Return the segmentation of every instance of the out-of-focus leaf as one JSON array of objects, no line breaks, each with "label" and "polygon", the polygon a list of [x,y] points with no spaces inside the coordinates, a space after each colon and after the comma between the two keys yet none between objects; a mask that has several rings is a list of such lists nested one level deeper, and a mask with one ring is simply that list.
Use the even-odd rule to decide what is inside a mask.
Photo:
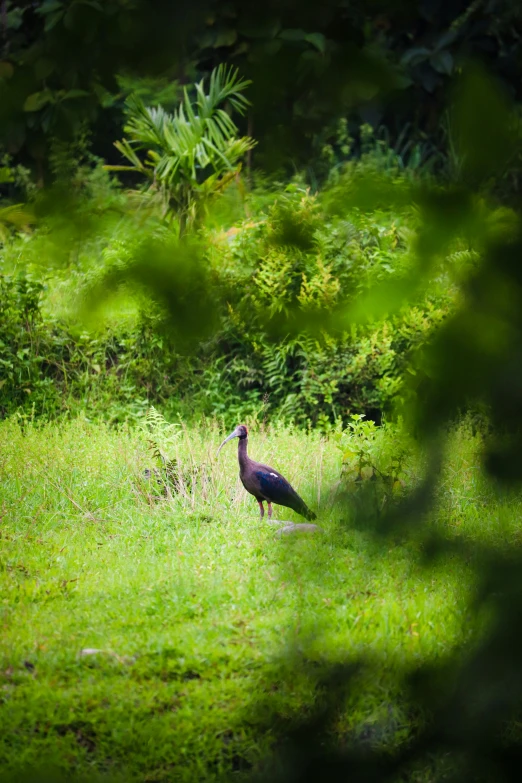
[{"label": "out-of-focus leaf", "polygon": [[204,259],[203,249],[195,242],[179,241],[170,234],[162,238],[145,238],[128,264],[112,268],[91,288],[86,297],[83,310],[83,317],[91,319],[96,318],[96,311],[124,286],[130,290],[135,289],[146,292],[163,310],[165,326],[175,339],[179,350],[191,350],[203,339],[211,334],[217,323],[218,315],[218,297],[214,296],[210,270]]},{"label": "out-of-focus leaf", "polygon": [[460,31],[456,28],[451,28],[451,29],[443,33],[437,40],[435,49],[436,51],[444,49],[454,43],[458,37]]},{"label": "out-of-focus leaf", "polygon": [[24,103],[24,111],[29,112],[34,112],[38,111],[48,104],[54,101],[53,93],[49,90],[44,90],[32,94],[28,96]]},{"label": "out-of-focus leaf", "polygon": [[427,59],[431,54],[430,50],[425,47],[414,47],[414,48],[407,50],[403,55],[401,59],[401,65],[414,65]]},{"label": "out-of-focus leaf", "polygon": [[8,29],[19,30],[21,26],[23,21],[23,17],[24,9],[18,8],[12,8],[7,14],[7,25]]},{"label": "out-of-focus leaf", "polygon": [[305,36],[305,40],[315,46],[323,55],[326,50],[326,40],[324,35],[320,33],[310,33]]},{"label": "out-of-focus leaf", "polygon": [[222,47],[231,46],[236,42],[237,38],[237,31],[232,28],[224,29],[217,32],[212,44],[214,48],[218,48]]},{"label": "out-of-focus leaf", "polygon": [[293,41],[297,42],[299,41],[303,41],[307,39],[307,34],[304,30],[297,28],[288,28],[282,30],[279,34],[280,38],[287,41]]},{"label": "out-of-focus leaf", "polygon": [[34,217],[28,209],[23,204],[18,204],[0,208],[0,238],[4,243],[8,238],[11,229],[19,229],[29,230],[30,223],[34,222]]},{"label": "out-of-focus leaf", "polygon": [[246,41],[243,41],[233,50],[232,55],[234,57],[244,54],[249,51],[250,46],[249,45]]},{"label": "out-of-focus leaf", "polygon": [[441,79],[437,72],[436,73],[428,63],[423,62],[420,67],[420,80],[424,89],[431,94],[441,83]]},{"label": "out-of-focus leaf", "polygon": [[251,39],[267,39],[274,38],[279,32],[281,28],[281,23],[279,19],[266,19],[266,17],[262,17],[258,23],[251,22],[246,20],[241,23],[238,28],[239,34]]},{"label": "out-of-focus leaf", "polygon": [[88,91],[80,89],[71,89],[66,92],[61,96],[62,100],[66,100],[85,97],[89,97],[90,93]]},{"label": "out-of-focus leaf", "polygon": [[327,213],[331,215],[342,214],[354,207],[364,212],[382,208],[401,210],[405,208],[409,208],[416,199],[414,186],[403,181],[397,181],[377,173],[366,172],[362,175],[351,175],[341,180],[338,185],[327,190],[321,197],[321,202]]},{"label": "out-of-focus leaf", "polygon": [[462,160],[463,169],[470,182],[475,183],[503,170],[516,150],[516,141],[513,131],[513,119],[508,100],[500,84],[484,72],[478,66],[468,67],[457,87],[454,99],[453,112],[455,132],[455,142]]},{"label": "out-of-focus leaf", "polygon": [[215,34],[213,30],[205,30],[203,33],[197,36],[197,43],[200,49],[204,49],[213,47],[215,38]]},{"label": "out-of-focus leaf", "polygon": [[38,80],[43,80],[48,78],[52,74],[56,67],[54,62],[48,58],[43,57],[38,59],[35,63],[34,68],[35,75]]},{"label": "out-of-focus leaf", "polygon": [[45,17],[45,21],[44,28],[46,32],[51,31],[63,18],[65,11],[64,3],[59,0],[44,0],[41,6],[36,9],[36,13],[37,13]]},{"label": "out-of-focus leaf", "polygon": [[64,4],[61,0],[45,0],[41,4],[36,10],[36,13],[45,16],[63,8]]},{"label": "out-of-focus leaf", "polygon": [[5,61],[0,61],[0,79],[6,79],[11,78],[14,72],[14,67],[10,62],[3,60]]},{"label": "out-of-focus leaf", "polygon": [[96,1],[98,0],[78,0],[78,4],[88,6],[93,8],[99,12],[103,12],[103,4],[99,2]]},{"label": "out-of-focus leaf", "polygon": [[97,98],[99,103],[103,108],[107,108],[113,105],[118,100],[118,96],[113,94],[106,89],[102,85],[95,83],[91,85],[93,92]]},{"label": "out-of-focus leaf", "polygon": [[9,167],[0,167],[0,184],[12,182],[14,178],[12,171]]},{"label": "out-of-focus leaf", "polygon": [[403,74],[399,74],[397,78],[397,88],[400,89],[405,89],[409,87],[414,83],[410,76],[409,77]]},{"label": "out-of-focus leaf", "polygon": [[279,52],[283,43],[277,39],[272,39],[267,41],[262,44],[262,50],[265,56],[273,56]]},{"label": "out-of-focus leaf", "polygon": [[450,75],[453,70],[453,58],[451,54],[448,50],[442,50],[440,51],[436,51],[430,58],[430,62],[434,69],[440,73]]}]

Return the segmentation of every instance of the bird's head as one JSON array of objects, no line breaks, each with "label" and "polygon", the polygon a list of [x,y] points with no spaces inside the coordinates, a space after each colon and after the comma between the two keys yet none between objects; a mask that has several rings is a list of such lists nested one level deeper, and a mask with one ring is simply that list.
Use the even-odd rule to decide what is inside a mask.
[{"label": "bird's head", "polygon": [[244,439],[248,437],[248,431],[245,425],[242,424],[237,426],[233,432],[225,438],[225,439],[221,444],[218,449],[218,453],[225,444],[229,441],[235,438]]}]

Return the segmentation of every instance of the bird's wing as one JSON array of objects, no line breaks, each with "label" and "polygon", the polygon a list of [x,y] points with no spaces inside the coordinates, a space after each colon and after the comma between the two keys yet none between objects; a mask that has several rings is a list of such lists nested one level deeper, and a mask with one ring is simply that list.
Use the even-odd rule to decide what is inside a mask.
[{"label": "bird's wing", "polygon": [[255,471],[255,475],[258,481],[262,493],[270,502],[291,508],[308,519],[312,513],[308,508],[305,503],[285,478],[268,466],[258,464]]}]

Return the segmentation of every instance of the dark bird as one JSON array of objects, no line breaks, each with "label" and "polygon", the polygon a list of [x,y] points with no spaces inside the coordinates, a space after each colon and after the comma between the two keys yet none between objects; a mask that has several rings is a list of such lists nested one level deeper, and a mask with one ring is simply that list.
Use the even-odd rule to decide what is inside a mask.
[{"label": "dark bird", "polygon": [[287,507],[292,509],[309,520],[316,519],[316,515],[311,511],[285,478],[276,470],[264,464],[252,460],[247,454],[248,432],[246,425],[239,425],[221,444],[217,453],[229,441],[234,438],[239,438],[238,447],[238,458],[240,470],[240,478],[245,489],[257,499],[260,508],[261,520],[264,515],[263,501],[267,502],[269,520],[272,515],[272,503]]}]

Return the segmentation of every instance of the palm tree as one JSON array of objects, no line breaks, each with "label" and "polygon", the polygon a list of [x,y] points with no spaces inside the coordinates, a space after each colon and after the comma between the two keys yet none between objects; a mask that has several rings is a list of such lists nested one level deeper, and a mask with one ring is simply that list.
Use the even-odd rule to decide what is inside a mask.
[{"label": "palm tree", "polygon": [[[243,115],[250,104],[242,93],[251,82],[240,78],[237,70],[221,65],[211,73],[208,95],[204,91],[203,80],[195,85],[196,99],[192,103],[186,89],[180,105],[172,114],[159,107],[147,107],[136,97],[132,96],[127,100],[128,118],[124,130],[128,137],[114,144],[132,166],[105,166],[111,171],[137,171],[150,179],[148,192],[161,195],[164,216],[179,216],[180,235],[184,234],[188,226],[197,223],[211,198],[222,192],[239,173],[243,156],[255,145],[254,140],[246,136],[238,138],[238,129],[225,106]],[[136,152],[145,149],[147,153],[143,161]]]}]

